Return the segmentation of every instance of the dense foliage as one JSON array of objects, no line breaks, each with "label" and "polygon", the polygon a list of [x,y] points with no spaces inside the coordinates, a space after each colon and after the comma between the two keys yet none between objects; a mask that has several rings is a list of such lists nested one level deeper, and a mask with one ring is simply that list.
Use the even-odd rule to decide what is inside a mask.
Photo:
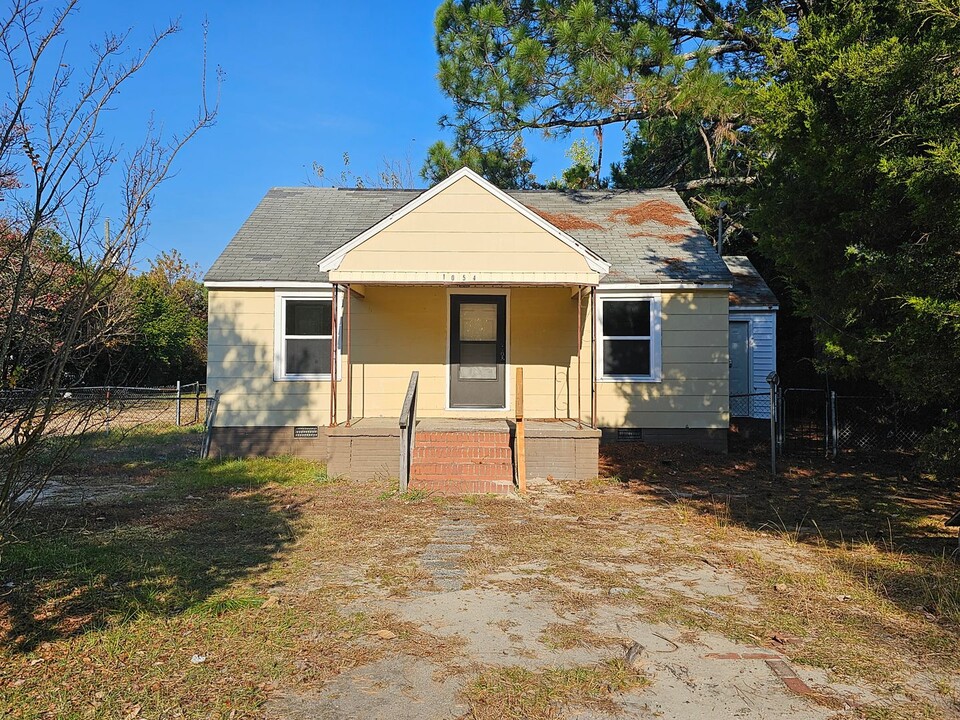
[{"label": "dense foliage", "polygon": [[198,276],[197,267],[186,262],[175,249],[170,253],[162,252],[156,259],[152,260],[148,271],[134,277],[130,284],[135,326],[129,351],[133,366],[138,374],[136,381],[150,385],[169,384],[179,380],[190,382],[203,379],[205,375],[207,331],[207,293]]},{"label": "dense foliage", "polygon": [[866,376],[893,390],[906,401],[921,404],[935,399],[951,406],[960,405],[960,22],[956,16],[910,2],[862,2],[839,4],[805,20],[792,44],[780,43],[769,54],[774,82],[765,85],[758,94],[759,129],[765,143],[776,150],[762,169],[763,184],[754,193],[757,211],[753,220],[763,252],[776,260],[778,271],[788,279],[800,312],[812,320],[826,366],[848,376]]},{"label": "dense foliage", "polygon": [[552,136],[589,131],[599,140],[597,163],[576,163],[568,187],[585,180],[587,164],[599,167],[604,126],[622,123],[629,133],[622,162],[611,167],[613,185],[626,189],[673,185],[712,236],[722,215],[728,249],[750,253],[782,293],[791,335],[816,339],[803,353],[823,372],[881,386],[907,404],[943,414],[936,440],[939,457],[957,457],[956,414],[960,408],[960,4],[955,0],[858,0],[815,2],[808,0],[665,0],[445,0],[435,14],[440,85],[455,107],[440,125],[454,128],[461,148],[500,149],[530,130]]}]

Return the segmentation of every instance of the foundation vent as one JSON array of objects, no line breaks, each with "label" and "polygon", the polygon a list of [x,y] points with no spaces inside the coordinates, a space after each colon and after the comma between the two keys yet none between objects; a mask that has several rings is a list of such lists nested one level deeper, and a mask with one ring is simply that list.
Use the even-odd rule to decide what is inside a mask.
[{"label": "foundation vent", "polygon": [[319,430],[318,426],[294,426],[294,439],[313,439],[319,437]]}]

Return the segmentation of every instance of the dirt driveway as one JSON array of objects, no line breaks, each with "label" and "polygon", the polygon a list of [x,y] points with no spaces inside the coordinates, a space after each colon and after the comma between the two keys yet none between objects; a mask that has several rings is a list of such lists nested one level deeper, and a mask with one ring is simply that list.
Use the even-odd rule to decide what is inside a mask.
[{"label": "dirt driveway", "polygon": [[[863,689],[830,682],[825,672],[792,666],[784,655],[758,643],[737,643],[718,633],[655,620],[644,600],[682,604],[691,615],[710,615],[713,602],[730,601],[748,611],[758,603],[742,577],[720,565],[707,546],[696,549],[641,509],[617,510],[605,528],[577,513],[564,492],[544,482],[534,488],[531,502],[497,501],[446,504],[428,542],[411,555],[418,571],[400,595],[368,585],[369,567],[350,567],[340,580],[364,596],[344,608],[345,612],[390,618],[360,641],[380,645],[383,657],[348,669],[319,691],[281,690],[266,704],[267,716],[278,718],[458,718],[471,713],[492,717],[562,716],[572,718],[826,718],[875,698]],[[399,634],[393,624],[411,624],[434,649],[415,647],[412,654],[402,641],[391,649]],[[548,560],[521,548],[529,536],[554,547]],[[671,560],[669,547],[678,542],[694,553],[692,565]],[[576,547],[585,535],[592,535],[593,548]],[[518,561],[501,564],[496,559],[510,556]]]}]

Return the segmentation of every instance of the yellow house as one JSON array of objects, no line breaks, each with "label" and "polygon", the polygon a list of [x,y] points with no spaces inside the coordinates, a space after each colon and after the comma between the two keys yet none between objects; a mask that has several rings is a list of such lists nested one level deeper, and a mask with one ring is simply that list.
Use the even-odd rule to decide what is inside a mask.
[{"label": "yellow house", "polygon": [[599,439],[690,442],[723,450],[729,421],[728,326],[732,275],[674,191],[502,191],[466,168],[427,191],[300,188],[271,189],[221,255],[205,279],[209,292],[208,392],[217,396],[210,449],[219,455],[296,454],[327,460],[331,472],[358,478],[379,473],[440,491],[506,491],[528,476],[570,478],[596,476]]}]

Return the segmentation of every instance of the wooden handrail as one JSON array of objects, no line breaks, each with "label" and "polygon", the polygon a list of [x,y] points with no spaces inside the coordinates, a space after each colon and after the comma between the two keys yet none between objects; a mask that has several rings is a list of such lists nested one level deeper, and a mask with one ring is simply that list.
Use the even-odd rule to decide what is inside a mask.
[{"label": "wooden handrail", "polygon": [[415,440],[416,410],[417,393],[419,372],[414,370],[411,375],[399,418],[401,448],[400,463],[400,492],[406,492],[408,488]]},{"label": "wooden handrail", "polygon": [[217,387],[212,400],[208,400],[208,406],[205,421],[205,431],[200,453],[201,459],[206,459],[209,455],[212,430],[215,422],[220,400],[221,390]]},{"label": "wooden handrail", "polygon": [[519,366],[516,370],[516,396],[515,400],[516,408],[515,462],[518,490],[521,494],[526,492],[525,442],[523,387],[523,368]]}]

